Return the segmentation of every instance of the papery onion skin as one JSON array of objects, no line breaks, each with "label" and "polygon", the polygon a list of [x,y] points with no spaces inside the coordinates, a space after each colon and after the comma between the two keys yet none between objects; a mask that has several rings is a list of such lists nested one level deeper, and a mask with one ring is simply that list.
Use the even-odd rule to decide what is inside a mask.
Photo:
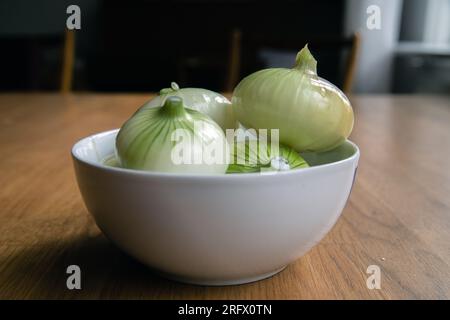
[{"label": "papery onion skin", "polygon": [[295,66],[291,69],[280,68],[264,69],[249,75],[240,82],[233,92],[232,103],[237,120],[247,127],[258,129],[279,129],[279,136],[280,142],[293,148],[298,152],[309,151],[324,151],[332,149],[342,143],[351,133],[354,120],[353,110],[349,101],[342,91],[329,82],[317,76],[316,67],[316,62],[306,46],[298,53]]},{"label": "papery onion skin", "polygon": [[270,171],[284,171],[273,167],[271,163],[275,158],[279,158],[285,161],[289,168],[286,170],[300,169],[309,167],[308,163],[293,149],[282,145],[278,145],[278,154],[276,155],[271,154],[271,143],[259,144],[257,140],[253,141],[256,148],[251,149],[252,142],[248,141],[244,141],[236,142],[230,146],[231,148],[231,162],[227,170],[226,174],[237,173],[254,173],[258,172],[262,173]]},{"label": "papery onion skin", "polygon": [[[116,139],[116,156],[121,166],[125,168],[159,172],[198,174],[224,174],[228,166],[229,156],[228,158],[229,147],[222,129],[209,117],[197,111],[185,108],[182,103],[182,99],[178,97],[172,97],[166,100],[163,107],[146,109],[135,113],[121,128]],[[223,148],[224,157],[216,163],[209,164],[204,162],[200,163],[189,163],[175,164],[172,157],[173,150],[177,142],[173,140],[172,132],[177,129],[183,129],[190,134],[192,143],[188,144],[188,150],[194,154],[204,152],[204,145],[215,145],[219,148]],[[202,125],[201,130],[194,130],[195,121]]]},{"label": "papery onion skin", "polygon": [[196,110],[209,116],[225,131],[227,129],[234,129],[236,126],[236,121],[233,114],[233,109],[229,100],[222,95],[213,91],[201,88],[182,88],[180,89],[176,83],[172,82],[171,84],[171,88],[166,88],[161,90],[159,95],[146,103],[141,108],[141,110],[148,108],[158,107],[162,105],[167,97],[174,96],[178,96],[182,98],[186,107],[190,109]]}]

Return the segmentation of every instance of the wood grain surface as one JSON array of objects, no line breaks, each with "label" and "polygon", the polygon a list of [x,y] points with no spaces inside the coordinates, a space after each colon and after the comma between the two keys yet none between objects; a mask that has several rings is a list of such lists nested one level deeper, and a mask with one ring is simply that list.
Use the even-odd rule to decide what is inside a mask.
[{"label": "wood grain surface", "polygon": [[[361,147],[361,157],[357,180],[346,208],[336,225],[323,241],[306,255],[272,278],[245,285],[225,287],[206,287],[186,285],[162,279],[112,245],[98,230],[83,203],[76,184],[70,153],[72,144],[83,136],[120,126],[150,95],[54,94],[0,94],[0,298],[8,299],[23,298],[137,298],[160,299],[173,298],[192,299],[369,299],[450,298],[450,101],[448,97],[424,96],[357,96],[352,98],[356,116],[355,128],[351,138]],[[82,290],[66,289],[66,267],[72,264],[80,265],[82,272]],[[368,265],[379,265],[381,272],[381,289],[369,290],[366,285]]]}]

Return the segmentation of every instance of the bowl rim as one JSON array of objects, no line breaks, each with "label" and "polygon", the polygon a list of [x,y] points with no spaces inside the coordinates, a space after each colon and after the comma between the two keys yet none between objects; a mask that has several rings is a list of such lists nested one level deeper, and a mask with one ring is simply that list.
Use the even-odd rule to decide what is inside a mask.
[{"label": "bowl rim", "polygon": [[187,173],[183,174],[176,173],[148,171],[108,166],[96,162],[87,160],[82,158],[76,154],[75,150],[88,141],[98,136],[102,136],[116,133],[120,130],[119,128],[113,129],[95,133],[80,139],[75,142],[71,149],[71,155],[73,160],[84,164],[88,166],[102,171],[119,173],[138,176],[159,177],[193,178],[208,179],[215,179],[219,178],[228,179],[236,179],[254,177],[262,177],[288,175],[292,175],[301,172],[312,172],[342,165],[349,163],[358,162],[360,154],[359,147],[353,142],[347,139],[345,141],[351,145],[356,150],[351,156],[341,160],[333,162],[305,168],[292,169],[287,171],[269,172],[265,174],[257,173],[256,172],[250,173],[211,174],[191,174]]}]

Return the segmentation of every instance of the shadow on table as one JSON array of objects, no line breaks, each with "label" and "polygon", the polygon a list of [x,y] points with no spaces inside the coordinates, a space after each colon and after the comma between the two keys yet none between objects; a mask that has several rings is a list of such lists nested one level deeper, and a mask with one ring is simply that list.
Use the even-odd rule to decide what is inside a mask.
[{"label": "shadow on table", "polygon": [[[224,290],[217,287],[205,287],[182,284],[162,278],[155,274],[152,270],[123,253],[101,234],[91,237],[84,237],[76,238],[70,241],[50,242],[40,244],[14,252],[6,258],[8,263],[0,261],[3,266],[0,288],[0,298],[16,298],[85,299],[93,298],[108,299],[135,299],[144,298],[163,299],[204,298],[209,297],[217,290]],[[81,290],[67,290],[66,281],[69,276],[66,272],[68,265],[78,265],[81,270]]]}]

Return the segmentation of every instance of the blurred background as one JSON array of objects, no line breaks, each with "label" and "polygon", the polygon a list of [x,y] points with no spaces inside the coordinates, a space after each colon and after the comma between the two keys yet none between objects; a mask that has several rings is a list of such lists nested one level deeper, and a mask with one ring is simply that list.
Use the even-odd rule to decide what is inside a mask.
[{"label": "blurred background", "polygon": [[[0,0],[0,91],[62,91],[141,92],[158,91],[176,80],[180,86],[203,87],[217,91],[231,91],[241,78],[259,69],[269,67],[291,67],[297,51],[307,43],[318,61],[318,74],[336,84],[348,93],[450,93],[450,0],[334,0],[295,1],[281,0],[267,2],[252,0],[130,0],[126,1],[80,0],[67,1],[63,0]],[[66,30],[67,6],[77,4],[81,10],[81,29],[71,33]],[[380,9],[380,28],[368,28],[367,21],[373,11],[367,12],[372,4]]]}]

